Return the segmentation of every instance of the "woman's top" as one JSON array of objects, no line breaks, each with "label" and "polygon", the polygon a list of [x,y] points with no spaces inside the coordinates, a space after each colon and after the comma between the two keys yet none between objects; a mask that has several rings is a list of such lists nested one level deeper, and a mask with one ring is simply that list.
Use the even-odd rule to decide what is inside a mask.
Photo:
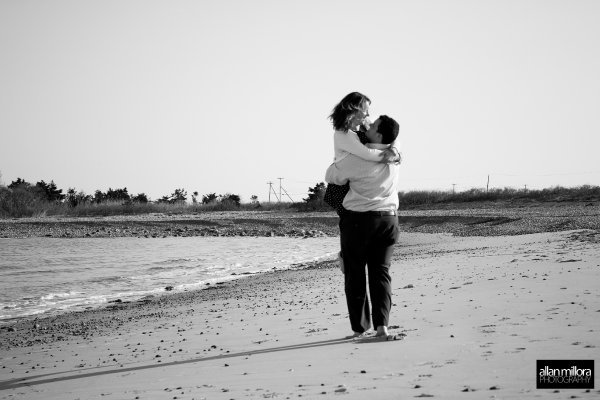
[{"label": "woman's top", "polygon": [[350,130],[346,132],[336,130],[334,133],[334,163],[341,161],[343,159],[350,154],[353,154],[365,160],[378,162],[382,160],[383,151],[378,149],[372,149],[368,148],[360,142],[359,138],[356,132]]}]

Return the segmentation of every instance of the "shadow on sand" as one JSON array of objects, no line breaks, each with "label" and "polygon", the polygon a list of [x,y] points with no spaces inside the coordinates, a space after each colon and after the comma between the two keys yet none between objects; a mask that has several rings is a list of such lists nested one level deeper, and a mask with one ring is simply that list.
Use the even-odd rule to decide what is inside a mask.
[{"label": "shadow on sand", "polygon": [[149,364],[132,367],[124,367],[120,368],[106,369],[108,367],[95,367],[69,371],[34,376],[24,377],[8,380],[0,381],[0,390],[5,390],[57,382],[121,373],[137,371],[158,368],[163,368],[180,365],[239,357],[262,354],[284,351],[289,351],[320,347],[353,342],[352,337],[346,337],[342,338],[292,345],[228,354],[224,354],[216,356],[195,358],[185,360],[163,363]]}]

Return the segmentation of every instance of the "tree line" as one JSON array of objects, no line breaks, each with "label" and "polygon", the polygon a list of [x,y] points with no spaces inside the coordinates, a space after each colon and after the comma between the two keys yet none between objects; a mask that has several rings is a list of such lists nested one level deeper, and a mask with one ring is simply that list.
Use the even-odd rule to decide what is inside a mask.
[{"label": "tree line", "polygon": [[[188,192],[182,188],[177,188],[170,194],[153,201],[144,193],[130,194],[127,188],[110,188],[106,191],[96,190],[93,195],[70,188],[64,193],[53,181],[47,182],[43,180],[32,184],[18,177],[7,186],[0,185],[0,217],[15,217],[67,213],[71,215],[86,215],[95,213],[102,215],[174,211],[174,208],[165,209],[165,205],[189,211],[234,210],[242,208],[248,210],[269,208],[274,209],[291,208],[301,211],[328,211],[332,209],[323,201],[327,185],[322,181],[308,188],[308,196],[298,203],[272,203],[267,206],[260,203],[256,195],[251,196],[250,202],[242,205],[240,195],[228,193],[224,194],[208,193],[201,196],[195,190],[191,195],[191,205],[188,201]],[[539,190],[528,190],[508,188],[498,189],[475,188],[457,193],[445,191],[411,191],[398,193],[400,209],[407,209],[418,207],[435,207],[440,204],[491,201],[600,201],[600,186],[584,185],[576,188],[566,188],[558,186]]]},{"label": "tree line", "polygon": [[[126,187],[122,188],[110,188],[106,191],[96,190],[93,195],[69,187],[65,192],[57,187],[56,183],[52,180],[48,182],[41,180],[33,184],[21,178],[17,178],[7,186],[0,185],[0,211],[4,211],[4,214],[13,215],[15,210],[30,208],[36,203],[58,204],[65,205],[72,208],[84,205],[115,203],[127,205],[155,203],[160,204],[186,204],[188,200],[188,192],[182,188],[177,188],[170,194],[161,197],[153,202],[145,193],[131,194]],[[223,194],[209,193],[200,197],[198,192],[194,191],[191,196],[192,204],[211,204],[224,203],[235,206],[240,206],[242,198],[238,195],[229,193]],[[257,196],[252,196],[252,201],[257,203]]]}]

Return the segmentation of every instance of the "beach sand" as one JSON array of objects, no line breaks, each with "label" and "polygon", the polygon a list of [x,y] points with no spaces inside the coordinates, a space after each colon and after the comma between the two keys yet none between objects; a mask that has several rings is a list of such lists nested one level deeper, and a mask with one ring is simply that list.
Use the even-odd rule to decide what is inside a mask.
[{"label": "beach sand", "polygon": [[600,231],[582,230],[511,236],[459,237],[446,234],[402,233],[392,264],[393,306],[391,313],[391,332],[407,334],[403,340],[390,342],[346,338],[350,333],[341,273],[331,261],[305,268],[254,275],[191,293],[175,294],[135,304],[115,304],[108,308],[19,324],[0,330],[1,360],[0,399],[294,399],[298,398],[389,399],[418,398],[461,399],[600,398],[600,389],[536,390],[536,359],[600,359]]}]

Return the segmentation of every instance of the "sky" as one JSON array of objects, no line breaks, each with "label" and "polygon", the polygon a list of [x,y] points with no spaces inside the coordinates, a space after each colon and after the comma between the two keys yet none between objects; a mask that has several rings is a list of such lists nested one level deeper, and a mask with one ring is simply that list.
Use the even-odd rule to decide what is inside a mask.
[{"label": "sky", "polygon": [[32,183],[42,180],[89,193],[126,187],[130,194],[145,193],[154,200],[181,188],[198,194],[239,194],[246,203],[255,194],[262,202],[279,195],[279,184],[295,202],[307,197],[308,188],[324,180],[324,172],[333,159],[333,130],[327,115],[348,92],[359,91],[371,98],[371,117],[386,114],[399,121],[402,156],[400,191],[486,188],[508,187],[537,189],[555,186],[600,185],[600,23],[600,0],[452,0],[376,1],[197,0],[193,1],[111,0],[0,0],[0,179],[5,185],[20,177]]}]

